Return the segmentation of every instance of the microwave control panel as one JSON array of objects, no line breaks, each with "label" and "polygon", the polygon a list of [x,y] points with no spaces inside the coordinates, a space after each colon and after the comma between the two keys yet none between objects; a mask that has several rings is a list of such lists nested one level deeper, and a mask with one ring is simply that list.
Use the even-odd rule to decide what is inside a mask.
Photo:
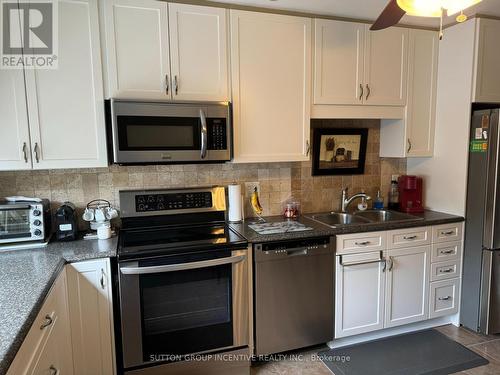
[{"label": "microwave control panel", "polygon": [[222,118],[207,118],[208,142],[208,150],[227,150],[227,126],[226,119]]},{"label": "microwave control panel", "polygon": [[135,197],[136,209],[137,212],[144,212],[187,209],[200,208],[212,208],[212,194],[209,192],[191,192],[189,193],[179,193],[157,194],[152,194],[138,195]]}]

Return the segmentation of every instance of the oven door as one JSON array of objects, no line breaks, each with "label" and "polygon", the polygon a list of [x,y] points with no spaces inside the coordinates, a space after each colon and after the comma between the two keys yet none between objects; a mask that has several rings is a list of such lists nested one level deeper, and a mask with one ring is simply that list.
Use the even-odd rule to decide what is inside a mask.
[{"label": "oven door", "polygon": [[17,205],[11,205],[7,208],[0,208],[0,243],[5,243],[27,241],[32,240],[31,215],[31,205],[15,204]]},{"label": "oven door", "polygon": [[114,162],[123,164],[144,163],[227,161],[231,160],[230,143],[230,113],[228,104],[169,103],[151,102],[137,102],[114,100],[111,103],[113,155]]},{"label": "oven door", "polygon": [[247,249],[243,250],[224,250],[186,254],[119,263],[119,279],[122,339],[124,368],[130,368],[147,364],[171,361],[184,355],[240,347],[248,345],[249,297]]}]

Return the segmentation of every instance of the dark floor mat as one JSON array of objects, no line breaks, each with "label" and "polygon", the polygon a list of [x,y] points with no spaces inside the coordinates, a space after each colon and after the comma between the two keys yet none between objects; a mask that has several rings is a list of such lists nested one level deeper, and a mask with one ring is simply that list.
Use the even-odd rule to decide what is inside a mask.
[{"label": "dark floor mat", "polygon": [[387,338],[318,353],[322,360],[336,375],[445,375],[488,364],[487,360],[460,344],[450,339],[436,330],[431,329],[423,331]]}]

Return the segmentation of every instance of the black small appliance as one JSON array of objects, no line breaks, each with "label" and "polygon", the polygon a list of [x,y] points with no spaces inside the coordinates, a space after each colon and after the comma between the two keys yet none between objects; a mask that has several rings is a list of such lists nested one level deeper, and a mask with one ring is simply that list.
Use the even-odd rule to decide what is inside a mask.
[{"label": "black small appliance", "polygon": [[76,216],[76,209],[74,205],[69,202],[65,202],[56,212],[55,217],[56,239],[59,241],[73,241],[77,239],[78,235],[78,230]]}]

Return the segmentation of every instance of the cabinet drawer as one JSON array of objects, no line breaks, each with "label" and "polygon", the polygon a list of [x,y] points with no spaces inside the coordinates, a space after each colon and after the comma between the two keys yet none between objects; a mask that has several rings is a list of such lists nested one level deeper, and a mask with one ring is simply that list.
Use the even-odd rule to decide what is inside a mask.
[{"label": "cabinet drawer", "polygon": [[447,224],[435,226],[432,227],[432,243],[439,243],[453,241],[462,241],[462,233],[463,223],[453,223],[451,224]]},{"label": "cabinet drawer", "polygon": [[368,233],[361,233],[345,235],[340,235],[336,236],[336,250],[337,254],[368,252],[379,250],[385,250],[386,246],[386,232],[372,232]]},{"label": "cabinet drawer", "polygon": [[433,282],[430,285],[430,319],[434,318],[457,313],[458,309],[460,290],[460,278],[453,279]]},{"label": "cabinet drawer", "polygon": [[432,245],[432,249],[431,262],[437,262],[453,260],[461,260],[462,248],[463,247],[462,242],[446,242],[444,243],[438,243]]},{"label": "cabinet drawer", "polygon": [[398,230],[388,231],[388,242],[387,246],[389,250],[390,249],[402,248],[420,246],[427,245],[431,243],[431,227],[419,227],[415,228],[410,228]]},{"label": "cabinet drawer", "polygon": [[445,261],[431,264],[431,281],[435,281],[448,279],[453,278],[460,277],[461,271],[461,264],[460,260],[448,260],[450,261]]}]

